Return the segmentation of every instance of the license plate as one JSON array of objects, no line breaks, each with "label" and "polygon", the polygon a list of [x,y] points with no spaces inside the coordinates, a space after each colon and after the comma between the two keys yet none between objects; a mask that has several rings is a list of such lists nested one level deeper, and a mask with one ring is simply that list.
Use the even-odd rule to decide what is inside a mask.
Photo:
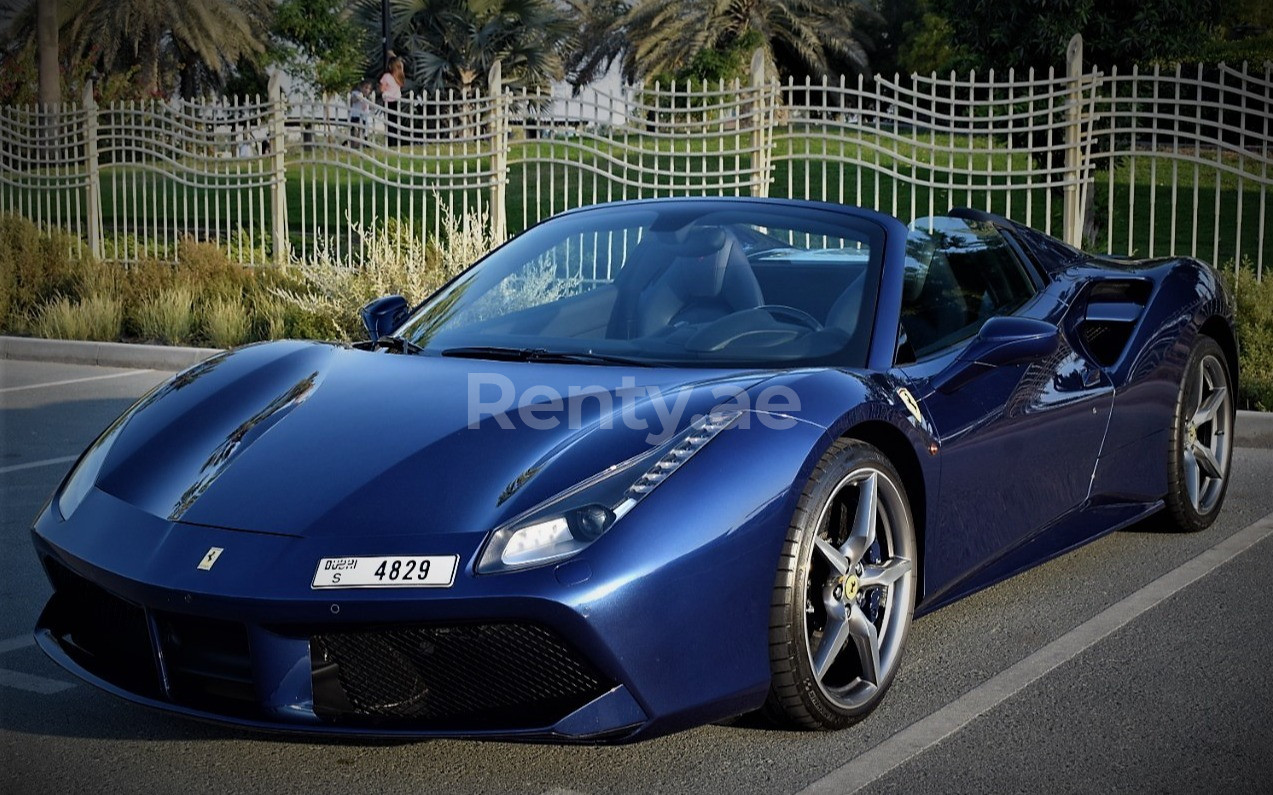
[{"label": "license plate", "polygon": [[320,560],[311,587],[315,589],[334,588],[413,588],[430,587],[441,588],[450,587],[453,583],[458,564],[458,555],[443,556],[405,556],[325,558]]}]

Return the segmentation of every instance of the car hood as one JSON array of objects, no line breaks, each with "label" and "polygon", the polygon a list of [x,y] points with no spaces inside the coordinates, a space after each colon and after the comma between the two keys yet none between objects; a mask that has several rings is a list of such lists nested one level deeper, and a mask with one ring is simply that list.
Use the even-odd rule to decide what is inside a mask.
[{"label": "car hood", "polygon": [[[96,487],[155,516],[185,523],[297,536],[485,531],[596,473],[646,450],[722,401],[721,394],[755,387],[767,374],[736,371],[567,365],[400,355],[322,343],[281,342],[252,346],[214,358],[183,373],[141,400],[124,418],[98,476]],[[493,416],[494,404],[505,394],[515,398],[501,416]],[[557,410],[550,401],[554,393],[566,397]],[[527,405],[539,407],[534,413],[518,410]]]}]

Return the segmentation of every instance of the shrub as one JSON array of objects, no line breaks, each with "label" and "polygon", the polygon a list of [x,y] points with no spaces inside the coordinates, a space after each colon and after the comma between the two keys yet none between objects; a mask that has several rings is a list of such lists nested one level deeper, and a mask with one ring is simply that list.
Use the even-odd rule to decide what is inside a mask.
[{"label": "shrub", "polygon": [[251,284],[251,289],[246,293],[243,304],[250,322],[249,337],[254,340],[268,340],[279,339],[287,336],[287,308],[281,300],[271,292],[271,287],[284,283],[279,277],[285,273],[269,268],[265,268],[255,274]]},{"label": "shrub", "polygon": [[[429,289],[431,293],[486,255],[497,244],[491,234],[488,213],[471,211],[457,219],[450,209],[444,207],[441,218],[440,240],[435,241],[429,254],[436,252],[437,259],[436,266],[437,272],[442,278]],[[420,295],[421,300],[426,296]]]},{"label": "shrub", "polygon": [[231,261],[223,248],[213,243],[199,242],[188,238],[181,241],[178,247],[178,264],[175,276],[178,282],[189,286],[198,297],[220,296],[226,298],[236,298],[242,295],[243,290],[251,280],[251,270]]},{"label": "shrub", "polygon": [[[299,296],[308,295],[308,282],[299,268],[292,268],[283,270],[272,268],[259,268],[254,273],[253,301],[257,336],[263,339],[287,337],[306,339],[319,339],[331,334],[323,330],[330,325],[313,310],[285,296],[290,293]],[[270,336],[271,327],[278,336]]]},{"label": "shrub", "polygon": [[189,314],[181,308],[187,296],[193,304],[207,303],[215,299],[240,302],[244,294],[252,290],[254,281],[253,272],[230,261],[223,249],[216,245],[183,238],[178,247],[180,260],[175,264],[152,258],[144,258],[125,268],[121,265],[116,269],[124,275],[119,278],[117,290],[125,305],[125,332],[138,337],[169,342],[188,339],[195,329],[195,317],[192,309]]},{"label": "shrub", "polygon": [[35,314],[54,297],[76,299],[86,294],[86,276],[95,265],[80,240],[61,230],[44,231],[28,220],[16,215],[0,215],[0,328],[11,331],[26,331]]},{"label": "shrub", "polygon": [[241,299],[235,300],[217,296],[212,298],[203,305],[203,329],[209,341],[216,348],[232,348],[247,340],[251,327],[251,321],[248,309]]},{"label": "shrub", "polygon": [[[83,297],[111,298],[122,317],[122,327],[115,337],[178,343],[189,342],[196,333],[231,344],[249,339],[271,339],[286,336],[313,338],[355,338],[363,335],[356,310],[372,297],[399,292],[415,302],[424,298],[492,248],[487,216],[477,213],[455,216],[443,210],[440,242],[423,238],[395,219],[375,227],[353,226],[353,238],[359,241],[361,258],[355,264],[329,244],[295,269],[239,266],[221,245],[186,239],[157,248],[125,235],[105,241],[107,253],[131,258],[148,251],[134,263],[94,260],[80,241],[60,230],[46,232],[17,215],[0,216],[0,331],[70,335],[84,324],[70,316]],[[270,241],[254,240],[241,233],[227,245],[235,255],[251,251],[264,265]],[[247,332],[239,332],[243,317],[247,323]],[[51,308],[58,297],[68,299]]]},{"label": "shrub", "polygon": [[256,337],[264,340],[274,340],[281,339],[287,336],[287,326],[285,308],[278,304],[272,304],[268,312],[262,312],[259,316],[259,330]]},{"label": "shrub", "polygon": [[143,338],[160,341],[169,344],[183,344],[189,341],[194,327],[194,292],[183,284],[158,291],[143,299],[136,309],[136,316],[139,332]]},{"label": "shrub", "polygon": [[131,233],[110,234],[106,233],[101,241],[103,260],[119,263],[138,261],[149,258],[164,261],[171,260],[175,252],[172,244],[153,238],[143,238]]},{"label": "shrub", "polygon": [[175,287],[177,282],[175,267],[170,263],[154,259],[143,259],[128,266],[116,265],[113,269],[119,274],[114,291],[124,305],[124,335],[137,338],[155,338],[143,325],[142,313],[147,311],[148,304],[156,296]]},{"label": "shrub", "polygon": [[1243,267],[1237,269],[1236,280],[1232,263],[1222,270],[1226,283],[1235,298],[1240,367],[1239,403],[1241,407],[1267,411],[1273,410],[1273,272],[1265,272],[1263,280],[1258,280],[1249,260],[1244,260]]},{"label": "shrub", "polygon": [[15,289],[13,268],[8,264],[8,260],[0,259],[0,333],[10,328],[9,317],[13,303]]},{"label": "shrub", "polygon": [[253,267],[272,265],[271,252],[273,248],[269,233],[261,232],[254,236],[247,230],[239,229],[225,245],[224,249],[231,262],[246,263]]},{"label": "shrub", "polygon": [[400,293],[413,303],[423,300],[493,247],[487,214],[472,212],[458,218],[445,208],[441,220],[442,242],[426,241],[393,219],[379,227],[368,228],[356,223],[351,224],[354,238],[362,240],[362,262],[352,264],[342,260],[330,243],[320,243],[311,259],[298,263],[293,281],[275,284],[270,291],[287,305],[289,333],[295,336],[312,336],[351,339],[362,337],[363,329],[356,313],[359,307],[378,296]]},{"label": "shrub", "polygon": [[103,341],[117,340],[121,334],[122,316],[120,302],[115,298],[103,295],[94,295],[76,301],[66,296],[59,296],[44,304],[35,314],[33,326],[36,333],[46,338]]},{"label": "shrub", "polygon": [[256,313],[258,328],[256,334],[258,339],[273,340],[287,337],[286,307],[277,301],[262,295],[257,304]]}]

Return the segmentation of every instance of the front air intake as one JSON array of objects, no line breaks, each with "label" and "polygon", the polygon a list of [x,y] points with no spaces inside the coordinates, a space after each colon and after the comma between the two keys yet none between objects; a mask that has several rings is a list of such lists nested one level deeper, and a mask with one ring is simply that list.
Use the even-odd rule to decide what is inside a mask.
[{"label": "front air intake", "polygon": [[495,623],[379,628],[322,633],[310,638],[315,713],[334,722],[388,724],[404,728],[451,730],[513,729],[549,726],[608,690],[613,686],[557,634],[539,625],[524,623]]}]

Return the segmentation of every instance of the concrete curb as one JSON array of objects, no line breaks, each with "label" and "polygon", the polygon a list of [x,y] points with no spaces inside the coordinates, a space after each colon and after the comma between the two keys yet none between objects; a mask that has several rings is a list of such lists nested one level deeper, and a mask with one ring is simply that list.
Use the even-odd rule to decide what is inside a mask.
[{"label": "concrete curb", "polygon": [[129,368],[178,371],[191,366],[219,352],[219,349],[107,342],[89,342],[6,336],[0,336],[0,359],[16,359]]},{"label": "concrete curb", "polygon": [[1268,449],[1273,448],[1273,412],[1263,412],[1240,410],[1237,415],[1234,431],[1235,444],[1244,447],[1258,447]]}]

